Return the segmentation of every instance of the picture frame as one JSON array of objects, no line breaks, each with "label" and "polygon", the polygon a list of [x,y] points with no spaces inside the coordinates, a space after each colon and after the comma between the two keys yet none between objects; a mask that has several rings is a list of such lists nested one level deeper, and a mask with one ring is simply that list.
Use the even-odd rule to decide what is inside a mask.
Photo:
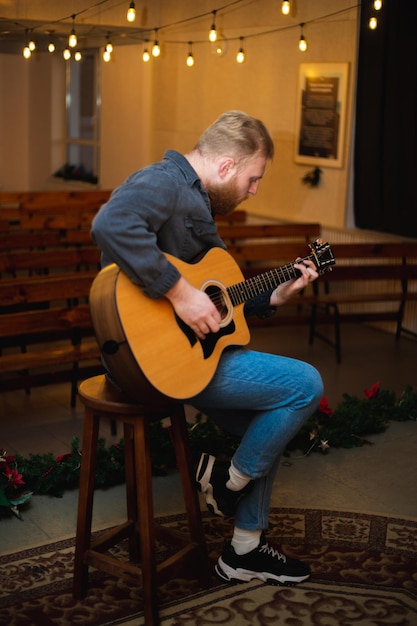
[{"label": "picture frame", "polygon": [[296,116],[295,162],[318,167],[328,167],[339,168],[343,166],[349,65],[348,63],[300,63],[298,86]]}]

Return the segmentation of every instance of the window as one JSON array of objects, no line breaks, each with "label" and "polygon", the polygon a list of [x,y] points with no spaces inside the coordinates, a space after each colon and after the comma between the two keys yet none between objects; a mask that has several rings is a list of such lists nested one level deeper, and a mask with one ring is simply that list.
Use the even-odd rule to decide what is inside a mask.
[{"label": "window", "polygon": [[68,61],[67,70],[66,109],[66,165],[56,174],[66,179],[85,181],[94,184],[98,183],[99,157],[99,126],[98,121],[99,101],[97,71],[98,65],[96,52],[88,52],[83,55],[82,60],[78,62],[73,59]]}]

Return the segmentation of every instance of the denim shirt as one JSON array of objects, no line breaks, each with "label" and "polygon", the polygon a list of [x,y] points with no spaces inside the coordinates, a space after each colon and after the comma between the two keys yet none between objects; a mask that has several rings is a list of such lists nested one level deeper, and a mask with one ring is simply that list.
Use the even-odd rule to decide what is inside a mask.
[{"label": "denim shirt", "polygon": [[[181,274],[162,252],[166,252],[188,263],[212,247],[227,248],[218,234],[216,225],[211,212],[209,199],[197,174],[184,156],[174,150],[168,150],[161,161],[131,174],[123,184],[113,191],[107,203],[102,206],[93,220],[91,234],[102,253],[102,268],[114,262],[126,273],[133,282],[141,286],[145,294],[152,298],[161,298],[178,280]],[[271,291],[253,299],[245,308],[245,312],[267,318],[275,310],[268,306]]]}]

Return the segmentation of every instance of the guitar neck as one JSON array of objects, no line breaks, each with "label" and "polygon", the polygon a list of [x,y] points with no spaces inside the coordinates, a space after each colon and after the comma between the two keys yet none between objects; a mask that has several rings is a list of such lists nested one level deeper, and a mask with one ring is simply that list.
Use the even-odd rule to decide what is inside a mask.
[{"label": "guitar neck", "polygon": [[[294,263],[290,263],[278,268],[272,269],[241,282],[227,287],[227,292],[234,307],[249,300],[258,295],[274,289],[281,284],[295,278],[300,277],[300,271],[295,268]],[[310,255],[297,262],[301,263],[306,260],[315,260],[314,255]]]}]

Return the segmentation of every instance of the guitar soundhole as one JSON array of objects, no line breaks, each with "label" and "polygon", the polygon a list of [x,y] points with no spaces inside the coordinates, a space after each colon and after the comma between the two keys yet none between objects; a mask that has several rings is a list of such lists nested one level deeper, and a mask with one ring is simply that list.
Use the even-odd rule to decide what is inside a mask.
[{"label": "guitar soundhole", "polygon": [[206,290],[207,296],[208,294],[215,305],[221,316],[221,319],[224,320],[228,315],[228,310],[223,293],[221,289],[215,285],[210,285]]}]

